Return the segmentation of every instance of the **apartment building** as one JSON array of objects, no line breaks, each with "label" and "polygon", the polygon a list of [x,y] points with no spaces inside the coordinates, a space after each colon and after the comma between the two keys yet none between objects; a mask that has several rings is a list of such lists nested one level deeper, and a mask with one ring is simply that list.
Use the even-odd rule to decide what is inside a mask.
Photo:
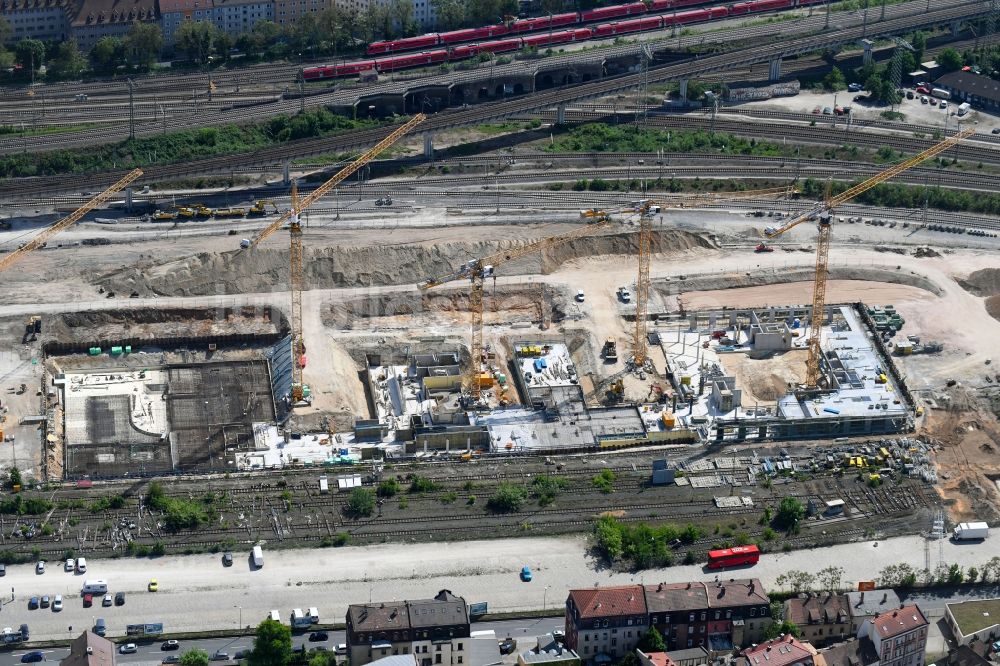
[{"label": "apartment building", "polygon": [[591,663],[599,656],[616,661],[635,649],[639,640],[648,631],[647,612],[644,590],[641,584],[611,587],[597,587],[570,591],[566,602],[565,645],[576,652],[584,663]]},{"label": "apartment building", "polygon": [[10,38],[11,44],[26,38],[32,38],[44,41],[62,41],[68,39],[71,14],[76,4],[70,0],[0,0],[0,15],[8,21],[12,30]]},{"label": "apartment building", "polygon": [[790,635],[782,635],[781,637],[747,648],[741,654],[744,662],[739,666],[817,666],[817,650],[807,643],[803,643]]},{"label": "apartment building", "polygon": [[876,616],[863,622],[858,633],[858,638],[869,638],[878,657],[880,666],[924,666],[924,661],[928,628],[928,621],[917,605],[903,605],[898,608]]},{"label": "apartment building", "polygon": [[90,51],[99,39],[107,36],[123,38],[135,23],[153,23],[158,21],[157,0],[79,0],[70,22],[71,35],[76,41],[81,52],[86,53]]},{"label": "apartment building", "polygon": [[784,601],[784,619],[796,624],[801,632],[800,639],[816,646],[843,641],[855,634],[851,632],[850,600],[846,594],[835,594],[831,592],[814,593],[810,592]]},{"label": "apartment building", "polygon": [[856,636],[864,621],[878,615],[897,609],[901,606],[901,602],[896,592],[890,589],[880,589],[867,591],[848,592],[849,610],[851,617],[851,629],[850,634]]}]

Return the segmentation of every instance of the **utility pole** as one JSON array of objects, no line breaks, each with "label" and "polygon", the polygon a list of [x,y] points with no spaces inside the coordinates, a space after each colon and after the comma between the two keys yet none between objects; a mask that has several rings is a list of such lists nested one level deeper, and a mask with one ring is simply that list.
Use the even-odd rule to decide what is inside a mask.
[{"label": "utility pole", "polygon": [[824,29],[829,29],[830,25],[830,10],[831,0],[827,0],[826,5],[826,11],[825,24]]},{"label": "utility pole", "polygon": [[134,127],[134,109],[133,82],[131,78],[127,78],[127,82],[129,90],[129,140],[135,140]]}]

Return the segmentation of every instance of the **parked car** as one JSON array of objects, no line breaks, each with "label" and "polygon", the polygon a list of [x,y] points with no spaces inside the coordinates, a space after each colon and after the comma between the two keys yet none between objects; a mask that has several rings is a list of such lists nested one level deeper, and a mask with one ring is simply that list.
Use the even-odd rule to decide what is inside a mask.
[{"label": "parked car", "polygon": [[992,132],[991,133],[995,135],[998,134],[1000,134],[1000,127],[996,128],[993,128]]},{"label": "parked car", "polygon": [[45,562],[43,561],[39,561],[36,565],[36,574],[40,575],[45,573]]},{"label": "parked car", "polygon": [[104,618],[96,618],[93,631],[96,634],[102,637],[104,637],[106,633],[106,623]]},{"label": "parked car", "polygon": [[334,652],[338,655],[346,655],[348,650],[346,643],[341,643],[336,646]]},{"label": "parked car", "polygon": [[942,109],[947,109],[948,107],[948,102],[944,100],[941,100],[939,104],[939,108]]},{"label": "parked car", "polygon": [[516,641],[511,638],[507,638],[499,643],[499,647],[501,655],[508,655],[513,653],[516,649]]},{"label": "parked car", "polygon": [[916,88],[916,92],[924,95],[928,95],[931,93],[931,89],[926,86],[921,85]]},{"label": "parked car", "polygon": [[125,604],[125,596],[124,592],[118,592],[115,596],[115,605],[120,606]]},{"label": "parked car", "polygon": [[28,602],[28,610],[36,610],[39,606],[39,597],[35,596],[31,596]]},{"label": "parked car", "polygon": [[180,664],[180,656],[176,655],[168,655],[161,660],[161,664]]},{"label": "parked car", "polygon": [[217,651],[211,655],[210,660],[213,661],[228,661],[229,657],[228,653],[224,651]]},{"label": "parked car", "polygon": [[233,556],[231,552],[225,552],[222,558],[222,562],[225,567],[229,567],[233,565]]},{"label": "parked car", "polygon": [[87,563],[85,557],[81,557],[76,559],[76,571],[79,573],[86,573],[87,569]]},{"label": "parked car", "polygon": [[161,644],[161,650],[166,651],[171,651],[179,649],[180,645],[178,640],[171,639],[166,641]]},{"label": "parked car", "polygon": [[848,86],[848,91],[853,93],[863,91],[863,86],[859,83],[850,83]]},{"label": "parked car", "polygon": [[310,633],[308,639],[311,642],[323,642],[329,640],[329,635],[325,632],[319,631]]},{"label": "parked car", "polygon": [[6,575],[6,568],[5,564],[0,563],[0,577],[2,577]]},{"label": "parked car", "polygon": [[527,566],[523,566],[520,575],[521,581],[528,582],[532,581],[533,577],[531,569]]},{"label": "parked car", "polygon": [[833,111],[831,107],[827,106],[825,107],[824,107],[822,111],[823,115],[832,115]]},{"label": "parked car", "polygon": [[52,612],[60,612],[63,608],[63,599],[61,595],[55,595],[52,605]]},{"label": "parked car", "polygon": [[71,558],[67,558],[65,563],[64,570],[67,572],[74,572],[76,567],[75,559]]},{"label": "parked car", "polygon": [[93,596],[90,594],[85,594],[83,597],[83,606],[86,607],[91,607],[93,602]]},{"label": "parked car", "polygon": [[132,654],[137,653],[138,649],[136,643],[127,643],[120,646],[119,651],[120,654]]},{"label": "parked car", "polygon": [[104,595],[102,602],[102,606],[107,607],[112,606],[113,602],[112,596],[110,593]]},{"label": "parked car", "polygon": [[148,585],[148,591],[153,592],[159,591],[158,590],[158,583],[157,579],[153,578],[155,579],[151,579]]},{"label": "parked car", "polygon": [[923,104],[928,104],[929,102],[929,100],[927,96],[926,95],[922,95],[920,99],[922,105]]},{"label": "parked car", "polygon": [[915,95],[913,91],[906,91],[906,98],[911,100],[914,99]]},{"label": "parked car", "polygon": [[48,608],[50,605],[50,598],[48,595],[44,595],[41,597],[40,606],[42,608]]},{"label": "parked car", "polygon": [[22,656],[20,660],[21,663],[32,663],[45,661],[45,656],[43,652],[35,650],[27,653]]}]

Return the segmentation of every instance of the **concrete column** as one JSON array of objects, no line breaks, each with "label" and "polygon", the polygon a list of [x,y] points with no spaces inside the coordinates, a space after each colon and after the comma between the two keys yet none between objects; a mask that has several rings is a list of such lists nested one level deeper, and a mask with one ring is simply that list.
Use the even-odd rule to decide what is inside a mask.
[{"label": "concrete column", "polygon": [[126,188],[125,193],[125,203],[127,212],[132,212],[133,208],[133,188]]},{"label": "concrete column", "polygon": [[284,163],[283,174],[283,185],[289,186],[291,182],[290,173],[290,160],[286,159]]},{"label": "concrete column", "polygon": [[679,87],[679,96],[682,102],[687,100],[688,88],[688,79],[680,79]]},{"label": "concrete column", "polygon": [[565,118],[566,106],[564,103],[558,105],[557,110],[557,125],[565,125]]},{"label": "concrete column", "polygon": [[769,70],[769,81],[777,81],[781,76],[781,58],[779,57],[770,61]]},{"label": "concrete column", "polygon": [[424,134],[424,156],[425,158],[433,160],[434,156],[433,137],[433,133],[428,132]]},{"label": "concrete column", "polygon": [[866,39],[862,39],[858,42],[863,48],[863,64],[867,65],[871,64],[873,56],[873,41]]},{"label": "concrete column", "polygon": [[957,38],[960,32],[960,20],[956,20],[951,23],[951,32],[953,38]]}]

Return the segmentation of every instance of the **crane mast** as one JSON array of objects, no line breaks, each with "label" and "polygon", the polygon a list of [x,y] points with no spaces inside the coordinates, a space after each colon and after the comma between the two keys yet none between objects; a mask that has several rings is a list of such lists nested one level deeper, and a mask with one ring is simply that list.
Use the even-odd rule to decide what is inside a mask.
[{"label": "crane mast", "polygon": [[836,207],[950,148],[975,133],[975,128],[967,128],[919,153],[832,197],[828,197],[808,211],[793,218],[780,227],[765,229],[765,235],[769,238],[776,237],[808,220],[818,220],[818,231],[810,330],[807,342],[808,355],[805,388],[812,391],[821,388],[822,372],[822,359],[821,334],[825,311],[829,253],[832,237],[832,211]]}]

